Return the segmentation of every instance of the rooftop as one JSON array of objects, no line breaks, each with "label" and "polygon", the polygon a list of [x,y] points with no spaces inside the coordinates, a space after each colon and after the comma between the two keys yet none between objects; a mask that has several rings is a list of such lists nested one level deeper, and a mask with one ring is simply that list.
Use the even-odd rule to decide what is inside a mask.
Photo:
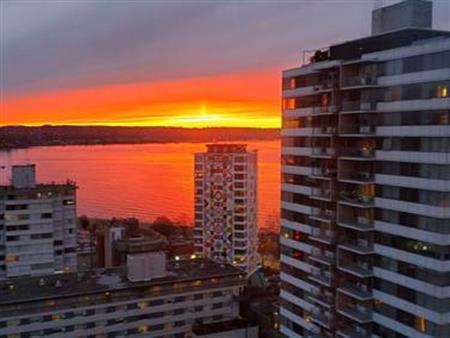
[{"label": "rooftop", "polygon": [[247,145],[245,144],[222,143],[221,143],[216,143],[212,144],[208,144],[206,145],[208,154],[209,153],[245,153]]},{"label": "rooftop", "polygon": [[230,265],[219,264],[207,259],[194,259],[182,261],[171,261],[167,263],[168,276],[148,281],[131,282],[127,278],[126,268],[121,268],[101,269],[94,271],[48,275],[44,276],[29,277],[13,279],[0,282],[0,305],[11,305],[15,303],[67,297],[123,290],[136,287],[143,287],[171,285],[176,282],[192,281],[196,280],[217,278],[229,276],[239,277],[243,274],[242,271]]},{"label": "rooftop", "polygon": [[18,188],[11,185],[0,185],[0,193],[5,192],[11,193],[32,192],[39,192],[56,191],[60,191],[70,189],[77,189],[78,187],[75,181],[69,180],[65,180],[67,181],[58,183],[59,182],[40,183],[33,187],[28,187]]}]

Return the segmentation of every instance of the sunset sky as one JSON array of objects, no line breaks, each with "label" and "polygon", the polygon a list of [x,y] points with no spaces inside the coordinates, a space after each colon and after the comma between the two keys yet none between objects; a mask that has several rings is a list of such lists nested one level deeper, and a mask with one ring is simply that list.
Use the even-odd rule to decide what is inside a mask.
[{"label": "sunset sky", "polygon": [[[22,124],[27,125],[56,124],[108,125],[224,126],[280,127],[280,74],[282,69],[300,64],[303,49],[309,50],[368,35],[370,30],[370,16],[375,2],[366,0],[233,1],[142,1],[138,0],[118,1],[16,1],[4,0],[0,2],[1,75],[0,125]],[[434,28],[450,30],[450,6],[448,0],[434,0]],[[384,0],[385,5],[399,2]]]}]

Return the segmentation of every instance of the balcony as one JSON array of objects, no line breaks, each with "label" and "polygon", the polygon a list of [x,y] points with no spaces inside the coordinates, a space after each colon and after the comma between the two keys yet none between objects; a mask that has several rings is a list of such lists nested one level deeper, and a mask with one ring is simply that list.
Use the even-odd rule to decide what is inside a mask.
[{"label": "balcony", "polygon": [[373,220],[363,216],[358,216],[360,217],[354,218],[340,217],[338,221],[339,226],[340,226],[351,229],[361,231],[370,231],[374,230],[374,225]]},{"label": "balcony", "polygon": [[336,154],[336,150],[335,148],[327,147],[313,147],[312,150],[311,157],[322,158],[331,158],[335,156]]},{"label": "balcony", "polygon": [[320,284],[329,287],[333,286],[332,285],[332,279],[333,275],[330,271],[322,270],[318,269],[320,268],[314,267],[316,268],[313,268],[308,278]]},{"label": "balcony", "polygon": [[335,132],[337,131],[335,127],[327,126],[322,126],[320,127],[314,127],[312,130],[312,135],[315,136],[331,136],[337,133]]},{"label": "balcony", "polygon": [[316,293],[312,293],[307,296],[307,300],[308,300],[313,303],[315,303],[327,308],[330,308],[335,306],[335,300],[333,294],[330,292],[322,293],[324,292],[318,292]]},{"label": "balcony", "polygon": [[334,169],[322,168],[318,167],[314,167],[313,166],[312,171],[310,176],[314,178],[321,179],[326,179],[328,180],[336,176],[337,171]]},{"label": "balcony", "polygon": [[370,171],[358,171],[354,170],[356,171],[342,172],[338,180],[344,182],[360,184],[374,183],[374,176],[372,172]]},{"label": "balcony", "polygon": [[339,134],[342,136],[352,136],[363,137],[375,135],[375,130],[376,132],[375,126],[371,125],[355,125],[351,126],[345,126],[341,128]]},{"label": "balcony", "polygon": [[315,248],[310,256],[310,260],[324,264],[330,266],[330,265],[334,265],[336,261],[336,257],[334,253],[335,252],[328,251],[324,251],[326,252],[322,253],[321,250]]},{"label": "balcony", "polygon": [[351,241],[349,240],[345,241],[344,243],[339,245],[338,248],[341,249],[349,251],[362,255],[370,254],[374,253],[373,244],[367,240],[363,239],[359,238],[361,239]]},{"label": "balcony", "polygon": [[321,114],[327,115],[332,114],[336,111],[336,107],[333,105],[329,105],[331,106],[317,106],[313,107],[312,112],[313,115],[323,115]]},{"label": "balcony", "polygon": [[367,262],[350,262],[346,263],[338,263],[338,269],[360,278],[365,278],[372,277],[373,275],[373,271],[369,263]]},{"label": "balcony", "polygon": [[334,211],[332,210],[317,208],[312,208],[312,215],[308,218],[320,221],[329,223],[334,221],[336,216]]},{"label": "balcony", "polygon": [[359,75],[355,76],[343,77],[341,88],[344,89],[356,88],[371,87],[377,86],[377,79],[375,76],[365,75]]},{"label": "balcony", "polygon": [[373,299],[372,293],[370,289],[364,284],[360,283],[360,285],[350,284],[348,284],[337,289],[337,291],[342,293],[346,295],[361,301],[368,301]]},{"label": "balcony", "polygon": [[341,314],[361,324],[364,324],[372,321],[372,311],[371,309],[360,304],[357,304],[353,306],[348,306],[338,307],[337,311]]},{"label": "balcony", "polygon": [[330,188],[313,188],[311,192],[310,198],[312,198],[327,201],[331,201],[332,197],[331,190]]},{"label": "balcony", "polygon": [[344,327],[343,329],[339,329],[337,332],[338,337],[345,338],[371,338],[372,334],[367,330],[361,327],[356,325],[357,326],[352,326]]},{"label": "balcony", "polygon": [[357,160],[361,161],[368,160],[373,160],[375,156],[375,150],[367,147],[361,147],[359,148],[343,148],[338,156],[342,159]]},{"label": "balcony", "polygon": [[312,233],[309,238],[312,240],[323,243],[328,244],[332,244],[335,240],[335,232],[332,231],[328,229],[323,229],[315,227],[312,229]]},{"label": "balcony", "polygon": [[311,313],[311,317],[312,321],[319,325],[328,329],[330,329],[332,318],[332,317],[331,313],[323,312],[316,310]]},{"label": "balcony", "polygon": [[355,113],[359,113],[374,112],[377,110],[377,106],[376,102],[362,102],[358,100],[354,101],[343,101],[342,104],[342,113],[344,114]]},{"label": "balcony", "polygon": [[372,196],[369,196],[365,194],[360,193],[355,190],[351,190],[353,191],[341,191],[339,201],[339,203],[350,206],[364,208],[373,207],[374,203],[374,200]]}]

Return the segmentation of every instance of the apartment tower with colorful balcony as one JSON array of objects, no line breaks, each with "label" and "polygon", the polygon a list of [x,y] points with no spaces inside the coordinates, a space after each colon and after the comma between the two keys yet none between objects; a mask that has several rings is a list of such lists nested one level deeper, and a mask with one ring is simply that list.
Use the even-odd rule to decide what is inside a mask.
[{"label": "apartment tower with colorful balcony", "polygon": [[450,337],[450,32],[431,29],[431,1],[409,0],[373,11],[372,36],[335,45],[315,53],[307,64],[283,72],[282,180],[281,223],[281,332],[288,337],[389,337]]},{"label": "apartment tower with colorful balcony", "polygon": [[257,239],[257,151],[248,151],[245,144],[218,144],[208,144],[206,152],[195,154],[195,217],[194,240],[196,254],[220,262],[228,262],[248,272],[252,272],[258,264]]}]

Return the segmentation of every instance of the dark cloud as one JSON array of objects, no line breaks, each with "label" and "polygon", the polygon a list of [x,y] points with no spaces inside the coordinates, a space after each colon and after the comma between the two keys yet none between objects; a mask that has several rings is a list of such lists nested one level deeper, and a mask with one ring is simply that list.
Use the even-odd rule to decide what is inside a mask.
[{"label": "dark cloud", "polygon": [[[3,93],[11,95],[32,91],[112,83],[159,80],[244,70],[256,70],[266,68],[291,66],[300,60],[302,50],[320,47],[341,41],[367,35],[370,29],[370,17],[373,1],[358,0],[243,1],[154,1],[148,0],[100,1],[96,0],[4,1],[0,2],[1,18],[1,85]],[[449,29],[449,4],[447,0],[435,0],[435,28]]]}]

